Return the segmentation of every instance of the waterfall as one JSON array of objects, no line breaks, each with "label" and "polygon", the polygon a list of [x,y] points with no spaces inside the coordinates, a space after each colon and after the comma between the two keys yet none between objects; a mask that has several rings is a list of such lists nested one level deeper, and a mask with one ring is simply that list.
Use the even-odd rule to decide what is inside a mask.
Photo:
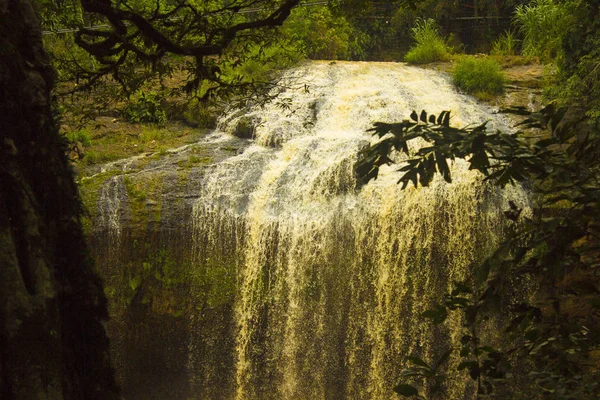
[{"label": "waterfall", "polygon": [[121,243],[121,199],[125,197],[125,190],[122,182],[123,178],[118,176],[110,178],[100,189],[98,205],[99,209],[98,214],[99,214],[98,229],[104,231],[106,234],[105,240],[107,245],[116,252]]},{"label": "waterfall", "polygon": [[[254,138],[244,151],[213,166],[193,207],[194,261],[207,270],[233,264],[235,268],[235,351],[231,389],[234,399],[390,399],[405,357],[413,354],[428,360],[438,358],[447,344],[460,340],[460,321],[456,317],[443,327],[434,327],[420,316],[458,281],[468,278],[470,266],[490,253],[500,240],[505,220],[501,211],[510,200],[525,208],[527,197],[515,187],[501,191],[481,182],[481,176],[459,159],[451,165],[453,183],[447,184],[437,176],[429,187],[399,189],[399,173],[392,167],[382,167],[378,179],[357,190],[353,169],[359,149],[374,139],[366,132],[375,121],[396,122],[407,118],[414,109],[436,114],[450,109],[454,127],[488,121],[491,129],[508,129],[505,122],[484,106],[457,92],[444,74],[393,63],[312,62],[289,71],[279,83],[285,88],[272,103],[235,112],[222,119],[218,130],[209,140],[218,141],[235,130],[242,120],[253,124]],[[449,391],[453,399],[468,398],[473,392],[468,380],[461,376],[451,380]]]}]

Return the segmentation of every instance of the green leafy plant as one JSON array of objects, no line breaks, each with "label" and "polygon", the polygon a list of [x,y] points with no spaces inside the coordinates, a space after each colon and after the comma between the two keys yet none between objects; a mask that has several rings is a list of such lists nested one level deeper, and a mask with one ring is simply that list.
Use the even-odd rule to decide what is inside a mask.
[{"label": "green leafy plant", "polygon": [[470,56],[459,59],[453,71],[453,83],[460,89],[469,94],[475,94],[481,97],[488,95],[494,95],[501,94],[504,90],[505,78],[499,63],[493,59],[487,57],[481,58]]},{"label": "green leafy plant", "polygon": [[416,45],[412,47],[406,55],[405,59],[408,63],[419,64],[428,63],[436,61],[443,61],[449,59],[450,55],[450,48],[440,34],[436,22],[432,19],[424,19],[418,18],[412,30],[413,39],[416,41]]},{"label": "green leafy plant", "polygon": [[129,122],[136,123],[140,122],[164,124],[166,121],[166,112],[162,106],[163,96],[155,92],[146,93],[141,92],[136,96],[127,104],[123,110],[123,115]]},{"label": "green leafy plant", "polygon": [[[415,356],[411,356],[407,358],[407,362],[410,363],[410,367],[403,369],[400,374],[403,380],[407,379],[420,381],[427,380],[431,385],[431,389],[432,393],[445,393],[444,386],[446,379],[446,375],[442,369],[447,362],[453,350],[447,350],[432,366],[420,358]],[[419,390],[413,385],[402,382],[393,388],[393,391],[405,397],[413,397],[420,400],[424,400],[427,398],[419,394]]]},{"label": "green leafy plant", "polygon": [[548,62],[553,60],[561,54],[562,39],[570,26],[576,22],[573,18],[573,13],[571,9],[577,2],[569,1],[560,2],[552,0],[534,0],[526,5],[519,5],[515,10],[513,19],[513,23],[517,26],[519,33],[523,36],[522,49],[523,55],[530,56],[538,56],[543,60]]}]

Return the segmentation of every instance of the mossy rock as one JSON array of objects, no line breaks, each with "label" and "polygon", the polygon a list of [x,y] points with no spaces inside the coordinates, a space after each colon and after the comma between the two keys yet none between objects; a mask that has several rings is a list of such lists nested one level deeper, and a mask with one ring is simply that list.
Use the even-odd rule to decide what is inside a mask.
[{"label": "mossy rock", "polygon": [[241,117],[238,121],[233,133],[233,135],[240,138],[251,139],[254,137],[255,129],[254,121],[248,117]]}]

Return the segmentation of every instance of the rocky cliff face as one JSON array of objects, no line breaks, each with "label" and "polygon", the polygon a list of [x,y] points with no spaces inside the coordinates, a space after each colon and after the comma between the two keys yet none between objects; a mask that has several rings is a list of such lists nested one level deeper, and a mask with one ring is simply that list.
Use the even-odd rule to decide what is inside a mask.
[{"label": "rocky cliff face", "polygon": [[[237,153],[245,142],[232,136],[230,141],[210,144],[201,143],[159,153],[147,154],[104,166],[103,171],[80,181],[80,191],[89,211],[86,226],[93,257],[104,282],[111,318],[107,326],[111,341],[111,351],[124,396],[128,399],[190,398],[202,386],[202,398],[218,399],[232,397],[225,382],[231,381],[233,349],[232,311],[234,294],[232,284],[225,275],[232,272],[225,269],[213,276],[194,268],[192,213],[194,201],[200,196],[206,171],[215,163]],[[212,367],[209,375],[200,372],[209,362]],[[194,384],[197,376],[203,376],[205,381]]]}]

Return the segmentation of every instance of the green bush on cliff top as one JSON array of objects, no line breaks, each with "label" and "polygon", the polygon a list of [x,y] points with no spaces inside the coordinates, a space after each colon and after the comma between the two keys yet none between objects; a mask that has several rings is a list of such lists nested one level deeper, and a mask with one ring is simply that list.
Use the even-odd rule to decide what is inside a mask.
[{"label": "green bush on cliff top", "polygon": [[444,61],[449,59],[450,55],[450,49],[446,42],[440,35],[437,25],[433,19],[417,19],[415,27],[412,28],[412,35],[417,44],[411,48],[404,58],[406,62],[416,64],[422,64],[437,61]]},{"label": "green bush on cliff top", "polygon": [[505,79],[499,63],[493,59],[489,58],[480,58],[469,56],[461,59],[457,64],[453,72],[453,81],[456,86],[463,91],[469,94],[473,94],[479,97],[500,94],[504,91]]}]

